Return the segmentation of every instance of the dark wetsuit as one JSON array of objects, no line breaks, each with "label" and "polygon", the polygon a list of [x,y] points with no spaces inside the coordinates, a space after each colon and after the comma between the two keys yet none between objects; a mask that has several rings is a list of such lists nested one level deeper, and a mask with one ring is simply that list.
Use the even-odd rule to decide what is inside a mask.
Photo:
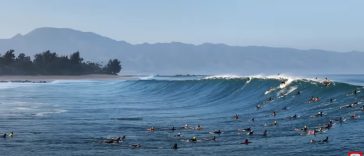
[{"label": "dark wetsuit", "polygon": [[172,147],[172,149],[178,149],[178,145],[175,143]]},{"label": "dark wetsuit", "polygon": [[240,144],[246,144],[246,145],[252,142],[248,142],[250,141],[248,139],[244,139],[246,140]]},{"label": "dark wetsuit", "polygon": [[327,143],[329,140],[327,136],[324,140],[322,140],[323,143]]},{"label": "dark wetsuit", "polygon": [[267,136],[267,131],[266,129],[263,133],[263,136]]}]

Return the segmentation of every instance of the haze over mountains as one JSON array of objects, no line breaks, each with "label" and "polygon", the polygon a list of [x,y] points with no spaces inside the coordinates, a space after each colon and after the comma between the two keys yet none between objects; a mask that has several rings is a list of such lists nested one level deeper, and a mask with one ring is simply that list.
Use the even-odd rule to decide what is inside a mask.
[{"label": "haze over mountains", "polygon": [[69,54],[76,51],[80,51],[82,56],[87,60],[105,62],[112,58],[119,58],[122,62],[123,68],[123,72],[127,74],[263,74],[287,73],[294,74],[364,74],[364,53],[360,52],[349,52],[343,53],[320,50],[301,50],[289,48],[281,48],[250,46],[245,47],[237,46],[230,46],[222,44],[207,44],[196,45],[174,42],[168,43],[146,44],[132,44],[122,41],[118,41],[90,32],[85,32],[64,28],[38,28],[25,35],[17,35],[9,39],[0,39],[0,53],[4,54],[6,50],[15,49],[17,54],[21,52],[32,56],[37,53],[49,50],[62,54]]}]

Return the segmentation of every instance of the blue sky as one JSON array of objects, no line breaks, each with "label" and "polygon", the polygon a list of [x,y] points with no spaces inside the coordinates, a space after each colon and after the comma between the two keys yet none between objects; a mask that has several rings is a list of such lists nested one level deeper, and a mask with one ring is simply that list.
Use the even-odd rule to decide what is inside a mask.
[{"label": "blue sky", "polygon": [[132,43],[144,43],[169,42],[174,41],[198,44],[206,42],[245,46],[250,45],[255,45],[298,48],[303,49],[323,49],[339,51],[349,51],[353,50],[364,51],[364,0],[350,0],[346,1],[340,0],[246,0],[71,0],[1,0],[0,17],[1,23],[0,38],[9,38],[18,33],[24,34],[38,27],[65,27],[85,31],[91,31],[118,40],[122,40]]}]

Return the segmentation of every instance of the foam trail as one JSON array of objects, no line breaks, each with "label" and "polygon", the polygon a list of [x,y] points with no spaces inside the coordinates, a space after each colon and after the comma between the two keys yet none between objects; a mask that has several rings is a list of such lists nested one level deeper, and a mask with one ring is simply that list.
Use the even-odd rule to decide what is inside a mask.
[{"label": "foam trail", "polygon": [[137,79],[142,80],[151,80],[155,78],[155,75],[147,75],[149,76],[140,77]]},{"label": "foam trail", "polygon": [[208,76],[203,79],[238,79],[249,78],[247,77],[235,75],[232,75],[226,74],[228,75],[218,75]]},{"label": "foam trail", "polygon": [[2,83],[1,81],[0,86],[0,90],[7,89],[9,89],[21,87],[25,87],[34,86],[38,84],[36,83],[24,83],[10,82],[6,82]]}]

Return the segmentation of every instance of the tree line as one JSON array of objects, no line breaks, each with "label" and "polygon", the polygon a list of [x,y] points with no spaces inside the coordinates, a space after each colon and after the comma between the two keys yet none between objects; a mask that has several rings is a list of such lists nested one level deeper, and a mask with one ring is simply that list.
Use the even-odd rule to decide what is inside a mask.
[{"label": "tree line", "polygon": [[119,59],[110,59],[108,63],[103,66],[100,64],[92,62],[85,62],[78,51],[73,53],[69,56],[59,56],[56,52],[46,51],[35,55],[33,59],[29,56],[27,56],[23,53],[20,53],[17,57],[14,50],[9,50],[3,55],[0,54],[0,75],[73,75],[96,74],[112,74],[114,75],[120,72],[122,68]]}]

